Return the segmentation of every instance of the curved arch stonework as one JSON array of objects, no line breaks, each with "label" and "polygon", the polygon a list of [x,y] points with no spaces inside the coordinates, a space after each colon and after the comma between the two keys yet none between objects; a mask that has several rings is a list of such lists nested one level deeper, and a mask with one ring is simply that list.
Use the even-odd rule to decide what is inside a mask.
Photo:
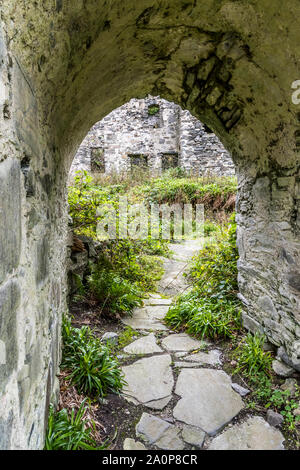
[{"label": "curved arch stonework", "polygon": [[216,133],[234,159],[239,179],[239,192],[237,206],[240,296],[243,301],[245,325],[250,329],[262,329],[287,360],[300,370],[300,281],[299,202],[300,198],[299,163],[300,106],[291,102],[292,83],[300,78],[300,34],[297,19],[300,13],[299,0],[288,0],[288,6],[280,0],[240,1],[126,1],[78,0],[71,2],[60,0],[29,1],[3,0],[1,4],[0,61],[0,215],[0,448],[42,448],[45,423],[49,402],[55,398],[58,388],[56,375],[60,357],[60,320],[66,307],[65,264],[67,227],[66,206],[66,182],[69,169],[77,148],[93,124],[132,98],[144,98],[147,94],[158,95],[187,109]]}]

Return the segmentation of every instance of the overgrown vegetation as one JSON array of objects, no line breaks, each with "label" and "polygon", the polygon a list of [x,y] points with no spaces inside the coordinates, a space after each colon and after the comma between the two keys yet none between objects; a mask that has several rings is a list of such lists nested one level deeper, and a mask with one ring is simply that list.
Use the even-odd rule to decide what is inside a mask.
[{"label": "overgrown vegetation", "polygon": [[71,325],[71,319],[64,317],[62,326],[63,348],[63,354],[61,368],[69,371],[69,377],[79,392],[94,396],[96,395],[105,396],[109,391],[119,393],[124,385],[123,376],[116,359],[111,356],[108,346],[104,346],[99,339],[93,333],[87,325],[79,329],[75,328]]},{"label": "overgrown vegetation", "polygon": [[[76,175],[73,186],[69,187],[69,205],[75,234],[84,235],[97,239],[96,229],[98,220],[101,216],[97,214],[97,208],[103,204],[110,204],[115,211],[117,230],[119,223],[119,196],[126,195],[129,205],[142,202],[149,206],[153,203],[198,203],[202,202],[213,211],[223,208],[225,218],[226,210],[231,211],[236,187],[235,178],[191,178],[181,169],[174,169],[166,171],[161,178],[149,178],[148,172],[141,172],[130,177],[120,175],[102,176],[95,180],[85,172],[81,172]],[[143,296],[147,292],[155,291],[156,286],[163,273],[163,262],[160,256],[169,256],[168,240],[154,239],[149,236],[144,240],[120,239],[108,240],[99,242],[97,265],[91,268],[90,276],[82,283],[78,279],[78,293],[82,299],[91,297],[99,302],[101,313],[108,315],[120,315],[132,312],[133,308],[139,305]],[[208,220],[205,226],[205,233],[209,234],[216,230],[216,225]]]},{"label": "overgrown vegetation", "polygon": [[[237,186],[236,177],[221,177],[211,176],[197,177],[189,176],[184,170],[177,168],[165,171],[161,177],[153,178],[149,177],[149,171],[135,170],[138,172],[130,175],[115,174],[100,176],[93,178],[86,172],[78,172],[74,179],[73,185],[69,187],[69,195],[68,200],[75,233],[86,235],[96,239],[96,227],[98,219],[96,213],[98,207],[102,204],[111,204],[118,213],[119,196],[127,196],[129,205],[141,202],[148,204],[177,203],[181,204],[188,203],[203,203],[207,213],[215,213],[226,210],[230,214],[234,208]],[[154,241],[149,238],[150,247]]]},{"label": "overgrown vegetation", "polygon": [[260,412],[260,407],[262,407],[266,410],[270,408],[281,414],[284,419],[284,425],[286,430],[295,433],[295,440],[297,435],[299,441],[299,430],[297,426],[300,422],[300,415],[295,415],[294,410],[299,409],[300,397],[300,390],[299,386],[295,385],[294,390],[279,388],[278,384],[274,383],[274,378],[269,374],[264,371],[261,371],[253,375],[249,374],[248,373],[246,379],[248,380],[249,384],[253,391],[249,402],[248,403],[248,407],[252,409],[258,409]]},{"label": "overgrown vegetation", "polygon": [[190,176],[179,168],[167,170],[162,177],[149,180],[144,183],[134,187],[132,190],[132,197],[138,198],[142,197],[149,203],[155,203],[159,204],[168,203],[186,203],[199,204],[203,203],[207,214],[223,210],[230,212],[234,209],[237,186],[236,177],[218,177],[214,176],[194,177]]},{"label": "overgrown vegetation", "polygon": [[189,273],[190,280],[193,285],[192,289],[177,299],[174,306],[170,309],[165,319],[167,324],[175,329],[184,328],[194,336],[203,338],[204,336],[215,339],[220,338],[231,338],[234,333],[240,329],[240,320],[239,303],[236,296],[237,292],[237,260],[238,256],[235,237],[236,227],[233,216],[228,227],[219,228],[213,241],[206,246],[195,258]]},{"label": "overgrown vegetation", "polygon": [[[179,168],[166,171],[160,178],[149,178],[149,172],[139,171],[129,178],[122,175],[102,176],[95,180],[85,174],[78,175],[69,195],[70,212],[73,219],[75,233],[96,237],[96,209],[100,203],[111,203],[118,213],[118,196],[126,195],[130,205],[144,201],[148,204],[179,203],[204,203],[206,215],[204,230],[208,242],[194,259],[188,273],[190,290],[178,297],[166,316],[165,322],[175,330],[185,330],[195,337],[226,341],[222,344],[229,349],[228,372],[246,382],[251,392],[246,399],[249,408],[263,414],[269,407],[284,416],[284,429],[296,440],[300,418],[293,413],[299,406],[300,391],[296,385],[293,391],[281,388],[272,371],[272,354],[264,349],[266,338],[259,334],[246,333],[241,327],[240,303],[238,299],[236,229],[234,215],[230,216],[234,208],[236,188],[236,178],[193,178]],[[99,244],[98,260],[82,288],[83,294],[98,300],[101,312],[117,317],[141,305],[141,300],[146,292],[155,291],[156,284],[163,272],[160,256],[169,256],[168,242],[149,238],[145,240],[114,240],[104,241]],[[71,328],[70,323],[64,326],[65,345],[63,363],[77,388],[85,393],[103,395],[109,390],[119,391],[123,384],[117,363],[111,356],[132,341],[138,334],[130,328],[125,329],[119,339],[118,346],[103,346],[86,326],[76,332],[67,330]]]},{"label": "overgrown vegetation", "polygon": [[48,423],[48,427],[45,442],[45,450],[103,450],[106,445],[98,446],[92,434],[93,432],[94,423],[90,423],[84,418],[88,408],[84,400],[77,412],[73,408],[70,413],[65,408],[57,412],[56,413],[51,405],[50,409]]}]

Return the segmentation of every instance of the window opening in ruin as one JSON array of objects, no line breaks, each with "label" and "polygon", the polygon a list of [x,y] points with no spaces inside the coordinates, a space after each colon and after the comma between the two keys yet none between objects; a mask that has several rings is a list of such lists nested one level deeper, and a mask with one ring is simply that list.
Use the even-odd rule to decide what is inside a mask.
[{"label": "window opening in ruin", "polygon": [[165,154],[162,154],[162,169],[163,171],[167,170],[171,168],[175,168],[179,166],[179,158],[177,153],[169,153]]},{"label": "window opening in ruin", "polygon": [[96,147],[98,148],[92,148],[91,151],[91,171],[94,172],[105,173],[105,167],[104,150],[101,148]]},{"label": "window opening in ruin", "polygon": [[153,105],[149,105],[148,110],[148,115],[151,116],[158,114],[160,110],[160,108],[158,104],[151,104]]}]

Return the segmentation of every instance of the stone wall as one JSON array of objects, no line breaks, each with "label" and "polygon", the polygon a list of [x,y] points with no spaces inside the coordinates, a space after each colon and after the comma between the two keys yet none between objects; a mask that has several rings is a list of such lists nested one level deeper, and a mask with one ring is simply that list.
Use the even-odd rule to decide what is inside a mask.
[{"label": "stone wall", "polygon": [[[169,163],[165,160],[170,159],[170,166],[180,167],[195,175],[201,175],[209,173],[220,175],[233,175],[235,171],[231,156],[213,132],[207,132],[203,124],[194,117],[187,111],[183,111],[180,106],[158,97],[149,96],[143,100],[133,99],[128,103],[115,110],[102,120],[94,125],[80,146],[74,159],[70,171],[72,175],[81,170],[104,173],[125,173],[131,170],[132,164],[131,156],[145,156],[152,175],[159,174]],[[97,149],[101,150],[101,161],[102,165],[95,163],[94,151]],[[154,114],[148,111],[157,106]],[[142,165],[144,158],[139,158]]]},{"label": "stone wall", "polygon": [[93,124],[134,97],[159,96],[188,110],[215,133],[230,153],[237,169],[239,185],[237,208],[240,294],[244,304],[245,326],[264,331],[271,342],[280,347],[280,355],[300,369],[300,284],[300,172],[299,132],[300,126],[300,108],[291,101],[291,84],[300,78],[299,28],[296,19],[300,14],[299,0],[289,0],[289,8],[280,0],[254,2],[225,0],[200,2],[175,0],[169,1],[150,0],[105,2],[98,0],[48,0],[38,1],[1,0],[0,67],[0,345],[0,449],[42,449],[49,404],[57,392],[57,375],[60,353],[60,329],[61,317],[66,308],[66,260],[67,226],[66,185],[71,162],[79,145]]}]

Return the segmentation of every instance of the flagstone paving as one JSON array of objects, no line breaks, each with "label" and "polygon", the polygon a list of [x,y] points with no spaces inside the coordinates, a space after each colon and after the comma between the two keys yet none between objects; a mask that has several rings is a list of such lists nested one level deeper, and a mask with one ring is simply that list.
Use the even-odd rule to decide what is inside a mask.
[{"label": "flagstone paving", "polygon": [[178,378],[175,393],[181,397],[181,399],[174,408],[173,413],[174,418],[187,424],[193,425],[200,428],[210,435],[214,435],[233,419],[239,413],[243,407],[243,402],[240,396],[232,389],[230,377],[223,371],[208,369],[184,369],[180,374]]},{"label": "flagstone paving", "polygon": [[123,370],[127,384],[124,389],[124,395],[126,399],[134,403],[141,403],[148,407],[156,409],[163,409],[172,398],[172,391],[174,384],[174,380],[171,366],[171,355],[164,354],[138,360],[134,364],[123,367]]},{"label": "flagstone paving", "polygon": [[[195,449],[234,449],[273,450],[284,449],[283,444],[284,438],[281,432],[268,424],[262,417],[247,415],[242,397],[250,392],[237,384],[233,384],[230,377],[222,369],[222,352],[214,347],[212,342],[197,340],[184,333],[173,333],[164,323],[164,318],[172,302],[172,297],[188,289],[188,284],[183,274],[189,260],[199,249],[199,245],[194,242],[186,241],[172,246],[174,253],[173,259],[165,261],[165,273],[162,279],[157,293],[152,293],[141,308],[135,310],[133,316],[123,319],[123,323],[139,331],[144,335],[124,348],[125,357],[134,362],[122,367],[127,384],[123,393],[125,398],[137,406],[141,405],[149,409],[149,413],[142,412],[136,428],[136,440],[126,438],[123,444],[125,450],[159,449],[170,450]],[[146,356],[136,360],[135,355]]]}]

